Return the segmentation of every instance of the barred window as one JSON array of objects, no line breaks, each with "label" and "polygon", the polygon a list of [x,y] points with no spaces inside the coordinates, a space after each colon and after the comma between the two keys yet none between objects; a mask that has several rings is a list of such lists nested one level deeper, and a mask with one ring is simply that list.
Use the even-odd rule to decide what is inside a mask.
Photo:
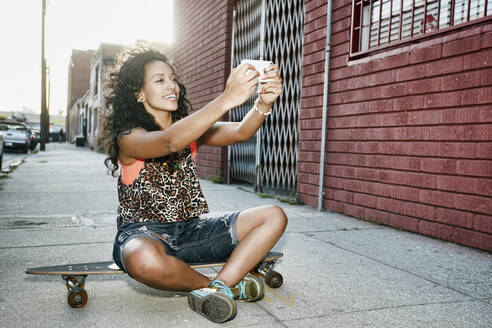
[{"label": "barred window", "polygon": [[353,7],[351,33],[351,54],[363,52],[388,44],[442,30],[449,27],[479,19],[492,15],[492,0],[353,0]]}]

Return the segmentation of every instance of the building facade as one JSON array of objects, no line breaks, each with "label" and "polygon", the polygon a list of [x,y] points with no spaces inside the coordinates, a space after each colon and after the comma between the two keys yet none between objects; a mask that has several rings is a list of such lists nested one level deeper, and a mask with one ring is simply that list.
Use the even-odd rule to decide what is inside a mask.
[{"label": "building facade", "polygon": [[[271,60],[279,64],[285,86],[283,95],[265,126],[251,142],[238,148],[201,148],[197,157],[200,177],[218,177],[223,181],[238,180],[254,184],[257,190],[270,190],[294,197],[300,202],[323,209],[473,247],[492,251],[492,5],[490,0],[446,0],[434,1],[356,0],[266,1],[258,0],[212,1],[175,1],[175,45],[171,53],[178,61],[181,75],[194,108],[199,109],[222,92],[232,66],[236,66],[242,58]],[[240,120],[242,108],[232,110],[224,120]]]},{"label": "building facade", "polygon": [[66,133],[66,140],[70,142],[75,142],[75,138],[78,132],[77,127],[78,113],[74,112],[73,107],[80,97],[83,96],[89,87],[90,79],[90,62],[92,57],[95,53],[95,50],[74,50],[72,52],[68,69],[68,80],[67,100]]},{"label": "building facade", "polygon": [[[215,98],[223,91],[230,69],[230,60],[232,29],[232,1],[174,1],[174,15],[173,44],[171,49],[167,52],[174,62],[181,80],[186,84],[188,100],[192,103],[193,109],[199,109]],[[200,150],[200,155],[197,159],[197,170],[202,177],[220,178],[223,182],[227,174],[227,148],[222,148],[203,146]],[[224,116],[223,120],[228,120],[228,116]]]},{"label": "building facade", "polygon": [[[103,127],[102,122],[105,105],[104,90],[105,76],[108,68],[114,64],[116,55],[124,46],[114,44],[102,43],[99,47],[92,55],[86,72],[81,72],[81,75],[86,74],[88,82],[85,92],[81,95],[72,103],[67,112],[67,124],[69,127],[67,137],[69,141],[73,143],[83,141],[87,146],[93,150],[102,150],[104,147],[99,140]],[[69,73],[69,81],[71,75]]]}]

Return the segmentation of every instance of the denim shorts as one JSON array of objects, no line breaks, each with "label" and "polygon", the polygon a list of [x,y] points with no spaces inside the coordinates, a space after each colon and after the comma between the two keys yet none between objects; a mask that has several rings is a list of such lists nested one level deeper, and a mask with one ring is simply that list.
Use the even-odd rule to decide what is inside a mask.
[{"label": "denim shorts", "polygon": [[146,237],[154,239],[161,243],[166,248],[167,254],[176,257],[189,264],[196,263],[208,263],[224,261],[229,257],[239,241],[236,229],[236,219],[240,212],[226,213],[228,214],[214,215],[208,214],[182,222],[174,222],[170,223],[154,222],[133,223],[120,230],[117,234],[115,238],[113,250],[113,259],[118,266],[126,272],[123,262],[122,253],[124,247],[132,238],[139,237]]}]

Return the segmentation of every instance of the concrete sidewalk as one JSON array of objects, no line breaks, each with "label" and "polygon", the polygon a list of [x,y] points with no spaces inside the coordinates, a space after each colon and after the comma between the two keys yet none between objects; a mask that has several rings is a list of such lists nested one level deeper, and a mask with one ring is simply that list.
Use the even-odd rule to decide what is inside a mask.
[{"label": "concrete sidewalk", "polygon": [[[310,207],[290,205],[273,199],[263,199],[234,185],[221,185],[202,180],[202,186],[212,211],[229,211],[273,203],[283,207],[289,218],[288,230],[274,249],[286,254],[276,268],[284,276],[284,285],[278,289],[267,288],[265,299],[257,303],[238,303],[238,316],[221,326],[230,327],[492,327],[492,254],[366,222],[330,212],[319,212]],[[28,267],[56,264],[110,260],[114,235],[117,200],[115,179],[107,175],[103,163],[104,155],[67,144],[47,144],[47,151],[28,156],[21,165],[0,182],[0,326],[5,327],[206,327],[218,326],[189,310],[184,293],[163,292],[147,288],[125,275],[89,276],[86,283],[89,300],[85,308],[75,309],[68,306],[66,288],[59,276],[28,276],[23,271]]]}]

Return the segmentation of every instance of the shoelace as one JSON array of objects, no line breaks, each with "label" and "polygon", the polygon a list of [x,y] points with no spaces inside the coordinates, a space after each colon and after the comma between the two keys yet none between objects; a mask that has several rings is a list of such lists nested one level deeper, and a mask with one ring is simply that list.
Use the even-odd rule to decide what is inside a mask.
[{"label": "shoelace", "polygon": [[209,287],[213,287],[217,288],[217,289],[233,299],[234,299],[234,296],[232,292],[229,287],[219,280],[213,280],[209,285]]},{"label": "shoelace", "polygon": [[246,282],[243,280],[241,280],[236,287],[237,287],[241,290],[240,291],[239,299],[245,299],[246,297]]}]

